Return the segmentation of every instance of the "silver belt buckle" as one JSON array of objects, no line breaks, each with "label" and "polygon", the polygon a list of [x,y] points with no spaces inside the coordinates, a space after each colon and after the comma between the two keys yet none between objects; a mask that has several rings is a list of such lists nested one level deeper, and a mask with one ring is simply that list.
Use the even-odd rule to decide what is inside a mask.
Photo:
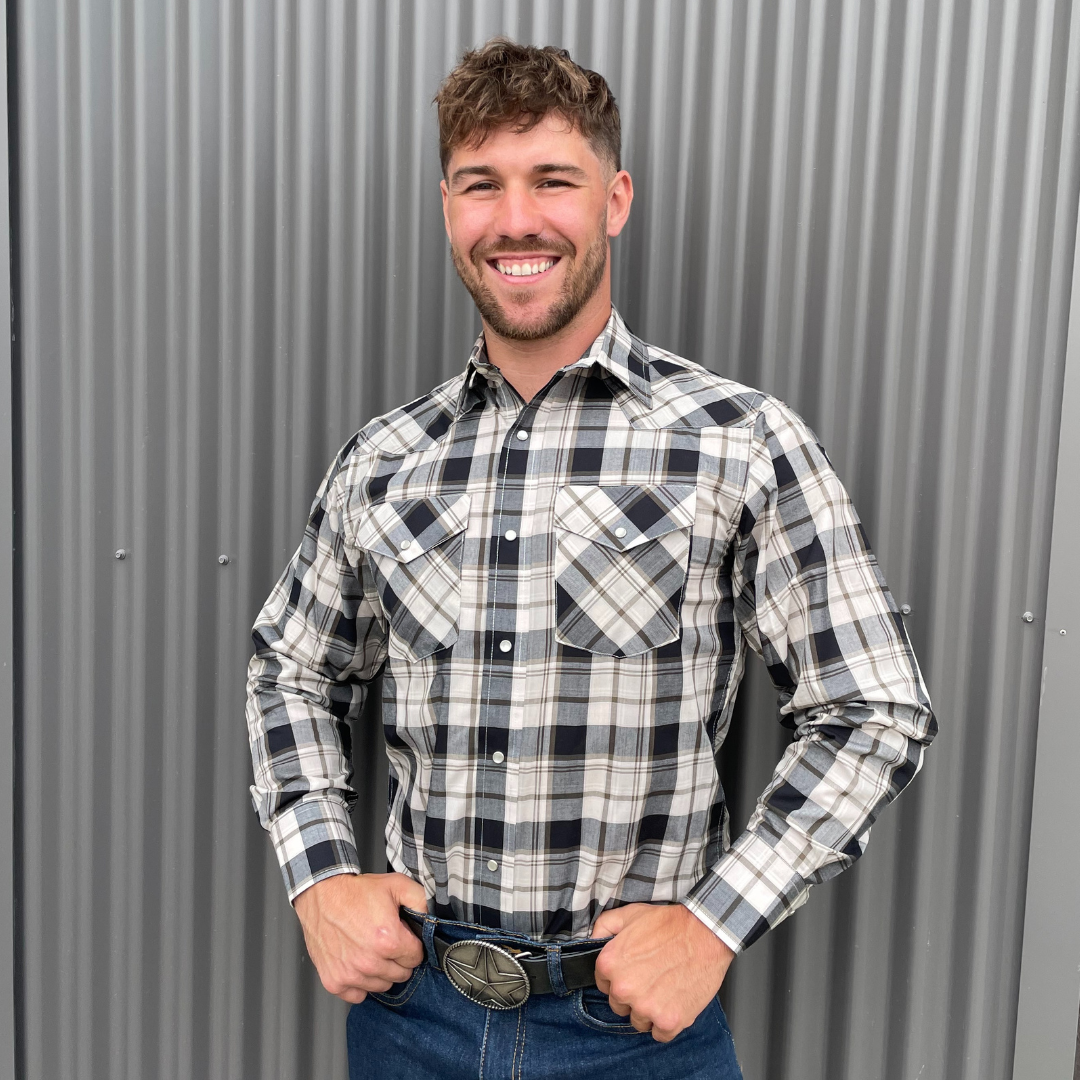
[{"label": "silver belt buckle", "polygon": [[489,942],[480,940],[465,940],[452,944],[443,955],[443,968],[451,984],[468,999],[487,1008],[508,1010],[520,1007],[530,996],[530,984],[524,968],[510,952]]}]

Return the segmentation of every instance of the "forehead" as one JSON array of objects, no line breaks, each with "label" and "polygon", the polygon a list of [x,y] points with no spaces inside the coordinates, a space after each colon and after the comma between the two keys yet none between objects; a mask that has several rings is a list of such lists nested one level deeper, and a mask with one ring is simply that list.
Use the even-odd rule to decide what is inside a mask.
[{"label": "forehead", "polygon": [[529,131],[515,131],[510,123],[491,130],[480,144],[470,143],[454,147],[446,171],[451,177],[455,170],[467,166],[489,166],[501,172],[528,171],[539,165],[563,162],[575,165],[589,172],[600,172],[603,166],[588,140],[564,117],[556,113],[549,113]]}]

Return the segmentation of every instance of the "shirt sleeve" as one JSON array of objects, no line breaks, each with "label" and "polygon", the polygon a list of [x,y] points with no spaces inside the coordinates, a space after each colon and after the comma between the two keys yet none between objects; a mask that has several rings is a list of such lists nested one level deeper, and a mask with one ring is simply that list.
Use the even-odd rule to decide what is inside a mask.
[{"label": "shirt sleeve", "polygon": [[319,488],[301,543],[259,615],[253,629],[255,652],[249,664],[246,713],[255,782],[249,790],[261,823],[270,834],[291,901],[313,883],[339,873],[361,872],[349,811],[357,798],[352,787],[350,722],[359,714],[369,681],[377,674],[385,658],[385,633],[372,600],[365,592],[363,561],[354,548],[351,555],[343,533],[339,479],[352,442],[339,455]]},{"label": "shirt sleeve", "polygon": [[880,572],[854,508],[816,437],[792,411],[771,400],[757,418],[741,517],[734,541],[732,579],[737,624],[746,642],[763,658],[778,692],[781,721],[795,733],[742,834],[681,901],[735,952],[745,949],[804,902],[810,887],[841,873],[864,852],[872,823],[917,773],[938,727],[899,613]]}]

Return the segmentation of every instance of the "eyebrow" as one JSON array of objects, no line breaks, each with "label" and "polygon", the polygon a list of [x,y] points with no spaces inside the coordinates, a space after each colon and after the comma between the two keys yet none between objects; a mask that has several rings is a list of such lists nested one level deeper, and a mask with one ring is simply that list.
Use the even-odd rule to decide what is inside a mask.
[{"label": "eyebrow", "polygon": [[[583,180],[587,179],[587,173],[582,169],[574,165],[566,163],[544,163],[533,166],[532,173],[538,175],[562,174]],[[460,168],[454,171],[451,178],[451,185],[455,185],[470,177],[494,177],[498,175],[498,171],[491,165],[475,165]]]},{"label": "eyebrow", "polygon": [[559,173],[575,177],[581,179],[587,179],[587,173],[582,169],[571,164],[557,163],[547,163],[535,166],[532,171],[537,174]]},{"label": "eyebrow", "polygon": [[455,184],[464,179],[473,176],[480,176],[489,177],[494,176],[498,173],[493,166],[477,165],[458,168],[453,174],[451,178],[451,184]]}]

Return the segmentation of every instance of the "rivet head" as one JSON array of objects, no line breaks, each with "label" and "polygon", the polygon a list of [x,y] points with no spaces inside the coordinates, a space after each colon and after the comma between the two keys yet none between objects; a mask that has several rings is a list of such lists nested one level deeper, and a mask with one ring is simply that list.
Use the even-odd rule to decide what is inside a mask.
[{"label": "rivet head", "polygon": [[229,564],[231,560],[229,555],[225,554],[221,554],[218,558],[218,563],[223,566]]},{"label": "rivet head", "polygon": [[493,762],[497,764],[501,764],[505,759],[505,755],[500,751],[495,751],[492,755]]},{"label": "rivet head", "polygon": [[503,639],[499,644],[499,650],[505,653],[510,651],[513,647],[511,642],[507,639]]},{"label": "rivet head", "polygon": [[487,866],[490,871],[496,871],[498,868],[498,862],[493,859],[487,862]]},{"label": "rivet head", "polygon": [[911,605],[904,603],[900,608],[901,613],[906,616],[911,614],[912,610]]},{"label": "rivet head", "polygon": [[399,546],[401,551],[406,551],[410,548],[412,544],[411,540],[406,539],[406,540],[401,541]]},{"label": "rivet head", "polygon": [[1033,623],[1035,616],[1031,611],[1025,611],[1022,616],[1022,620],[1026,623]]},{"label": "rivet head", "polygon": [[614,535],[618,538],[624,538],[627,534],[626,528],[620,526],[614,530]]},{"label": "rivet head", "polygon": [[1065,636],[1068,634],[1067,633],[1066,629],[1060,629],[1059,631],[1059,635],[1061,636]]},{"label": "rivet head", "polygon": [[529,436],[528,432],[524,430],[518,430],[516,434],[516,438],[521,441],[527,440]]},{"label": "rivet head", "polygon": [[115,551],[114,558],[117,560],[122,560],[126,559],[128,552],[124,549],[118,549]]},{"label": "rivet head", "polygon": [[504,534],[504,539],[510,542],[517,540],[517,535],[516,531],[511,529],[512,530],[507,530]]}]

